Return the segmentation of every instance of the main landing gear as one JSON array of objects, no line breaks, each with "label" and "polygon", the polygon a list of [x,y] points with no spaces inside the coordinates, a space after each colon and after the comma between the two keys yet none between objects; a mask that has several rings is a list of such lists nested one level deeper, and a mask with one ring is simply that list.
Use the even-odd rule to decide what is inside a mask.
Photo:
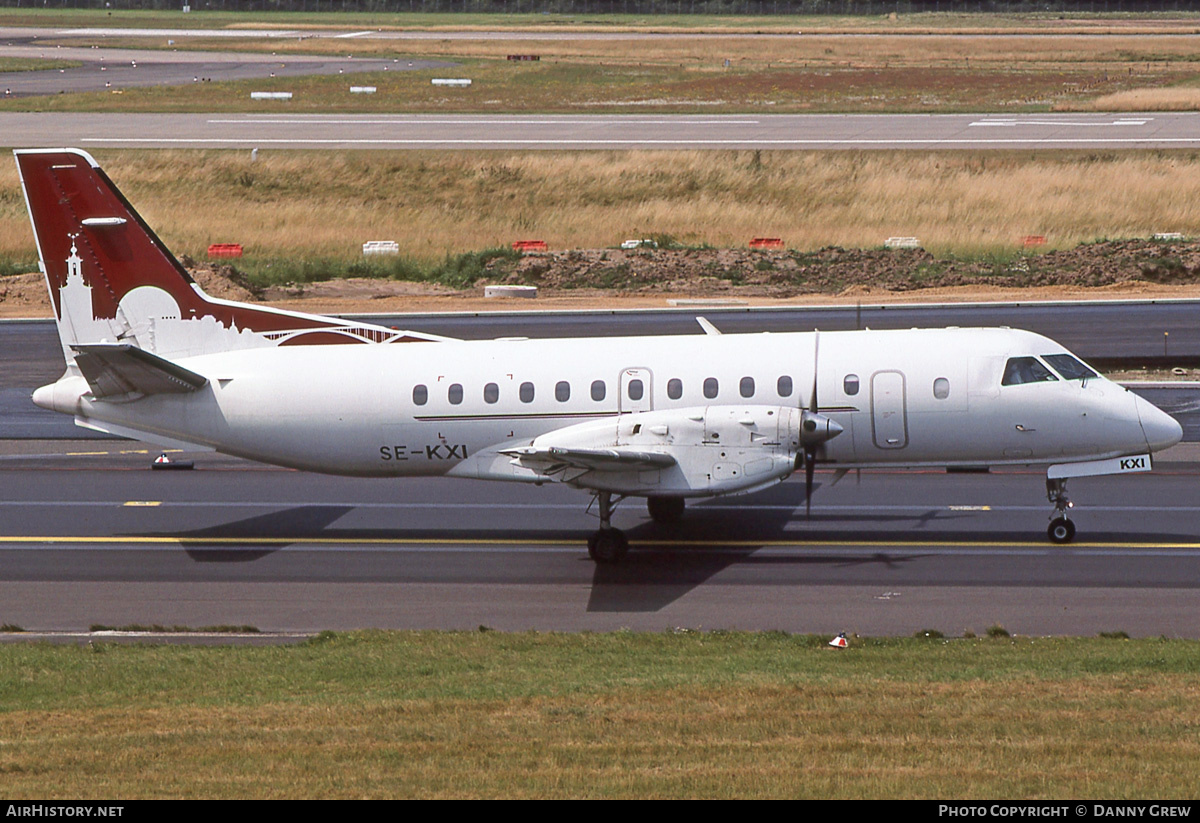
[{"label": "main landing gear", "polygon": [[[598,564],[614,564],[620,562],[628,551],[628,540],[622,531],[611,526],[611,515],[620,501],[624,499],[621,495],[614,499],[612,492],[598,492],[596,499],[598,504],[601,527],[589,537],[588,544],[589,556]],[[686,506],[684,498],[671,496],[647,497],[647,509],[652,519],[658,523],[670,524],[677,523],[682,519]]]},{"label": "main landing gear", "polygon": [[1074,538],[1076,531],[1075,525],[1067,516],[1067,511],[1073,505],[1068,498],[1066,492],[1066,479],[1051,479],[1047,478],[1047,498],[1055,505],[1055,512],[1051,516],[1051,521],[1047,531],[1050,541],[1056,544],[1063,544],[1070,543]]},{"label": "main landing gear", "polygon": [[622,498],[618,497],[615,502],[611,492],[600,491],[597,496],[601,526],[588,540],[588,549],[590,557],[598,564],[616,564],[624,557],[628,550],[628,540],[622,531],[611,526],[611,515]]}]

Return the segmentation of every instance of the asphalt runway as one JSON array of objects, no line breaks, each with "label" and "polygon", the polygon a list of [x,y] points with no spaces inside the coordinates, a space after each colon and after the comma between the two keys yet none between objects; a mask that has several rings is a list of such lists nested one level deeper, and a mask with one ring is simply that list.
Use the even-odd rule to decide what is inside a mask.
[{"label": "asphalt runway", "polygon": [[1125,631],[1133,635],[1200,636],[1200,535],[1197,449],[1188,446],[1150,475],[1072,480],[1079,536],[1071,548],[1051,547],[1043,538],[1049,512],[1039,471],[950,476],[939,472],[870,472],[832,485],[832,475],[819,471],[811,521],[804,517],[802,483],[792,481],[757,495],[694,504],[679,527],[653,525],[641,504],[629,500],[613,518],[628,534],[634,549],[620,567],[595,567],[583,544],[597,522],[586,512],[587,494],[554,485],[541,488],[445,480],[374,480],[333,478],[265,467],[220,456],[200,456],[195,471],[153,472],[148,451],[134,444],[6,443],[0,461],[0,621],[39,631],[78,631],[94,624],[253,625],[264,631],[306,631],[365,627],[529,630],[779,629],[803,632],[903,635],[930,628],[953,634],[1001,625],[1015,633],[1035,635]]},{"label": "asphalt runway", "polygon": [[[576,630],[724,628],[900,635],[931,628],[954,634],[999,624],[1019,634],[1089,634],[1120,629],[1134,635],[1200,636],[1200,533],[1195,492],[1200,456],[1194,446],[1176,447],[1150,475],[1074,480],[1070,486],[1080,535],[1070,548],[1050,547],[1043,535],[1050,509],[1039,471],[953,476],[935,472],[870,472],[832,485],[832,475],[819,471],[811,521],[803,515],[803,485],[793,481],[757,495],[697,504],[679,528],[656,526],[632,500],[614,518],[634,545],[626,564],[600,569],[588,560],[583,542],[596,525],[581,491],[440,480],[386,481],[322,477],[203,454],[194,472],[152,472],[152,450],[126,441],[0,440],[0,621],[35,630],[79,631],[92,624],[249,625],[282,632],[365,627]],[[386,148],[1191,148],[1200,142],[1197,114],[864,116],[514,116],[484,117],[36,114],[4,113],[0,130],[10,145]],[[1200,355],[1193,304],[1086,307],[965,307],[948,316],[910,307],[797,314],[703,311],[726,331],[943,325],[1009,325],[1043,331],[1086,357],[1159,355],[1166,330],[1172,357]],[[69,420],[30,408],[28,392],[63,369],[57,339],[50,323],[0,324],[0,436],[79,437]],[[682,314],[597,314],[541,319],[522,317],[380,319],[463,337],[695,332],[694,319]],[[20,73],[26,83],[138,83],[147,75],[227,79],[285,68],[244,54],[164,56],[150,73],[151,52],[137,52],[126,72],[90,60],[78,71]],[[339,61],[287,59],[297,73],[348,71]],[[1181,416],[1200,411],[1192,389],[1172,389]],[[367,61],[353,60],[355,70],[383,70]]]},{"label": "asphalt runway", "polygon": [[[61,146],[131,148],[198,147],[202,148],[443,149],[571,150],[622,149],[787,149],[803,150],[1067,148],[1081,149],[1194,148],[1200,145],[1200,113],[1109,114],[793,115],[509,115],[216,114],[0,112],[0,131],[6,144],[15,147]],[[286,109],[288,101],[271,101]]]},{"label": "asphalt runway", "polygon": [[[1084,634],[1120,630],[1136,635],[1199,636],[1200,526],[1195,490],[1200,468],[1200,448],[1185,444],[1159,459],[1153,475],[1073,480],[1070,488],[1080,535],[1070,548],[1051,547],[1043,537],[1050,510],[1040,471],[951,476],[937,472],[867,472],[832,485],[832,474],[819,472],[811,522],[803,516],[803,485],[793,481],[757,495],[695,504],[678,530],[652,524],[639,500],[624,504],[613,521],[628,532],[635,550],[621,568],[596,568],[587,558],[584,541],[596,525],[582,491],[445,480],[370,480],[327,477],[267,467],[217,455],[199,455],[196,471],[158,472],[148,469],[156,450],[129,441],[0,440],[0,621],[39,631],[80,631],[93,624],[242,625],[283,632],[362,627],[575,630],[721,628],[904,635],[927,627],[954,634],[998,624],[1022,634]],[[1132,343],[1096,333],[1108,323],[1132,334],[1195,314],[1191,303],[1153,305],[901,307],[706,313],[725,330],[925,324],[1011,318],[1053,323],[1095,346],[1121,352]],[[382,322],[467,337],[693,331],[695,320],[687,311],[373,318]],[[57,377],[63,365],[52,323],[0,323],[0,423],[9,437],[22,420],[58,439],[80,435],[69,419],[31,407],[28,388]],[[1200,407],[1195,386],[1176,390],[1190,432]]]},{"label": "asphalt runway", "polygon": [[[1200,144],[1200,113],[868,115],[433,115],[145,114],[9,112],[0,114],[0,133],[8,146],[299,148],[355,149],[458,148],[505,149],[798,149],[1193,148]],[[635,39],[680,37],[675,33],[602,32],[580,33],[220,30],[95,28],[86,29],[0,28],[0,56],[61,58],[84,62],[78,69],[0,73],[0,85],[7,97],[152,85],[185,85],[202,79],[229,80],[444,67],[455,76],[470,77],[470,71],[445,62],[211,52],[94,48],[69,45],[77,38],[143,37],[161,41],[187,37],[379,39],[401,43],[406,39]],[[694,34],[685,36],[720,40],[727,37],[792,38],[792,34]]]}]

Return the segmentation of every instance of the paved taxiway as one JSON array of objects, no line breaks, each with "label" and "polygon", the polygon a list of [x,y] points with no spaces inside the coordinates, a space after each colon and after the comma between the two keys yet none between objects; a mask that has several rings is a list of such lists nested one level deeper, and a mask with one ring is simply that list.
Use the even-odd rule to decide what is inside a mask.
[{"label": "paved taxiway", "polygon": [[[39,630],[77,630],[92,624],[250,625],[287,631],[370,626],[527,629],[780,628],[797,631],[905,634],[924,628],[978,632],[997,622],[1018,633],[1090,633],[1118,629],[1142,635],[1200,636],[1200,506],[1196,502],[1200,449],[1180,446],[1149,475],[1072,480],[1080,542],[1068,548],[1050,547],[1043,537],[1049,511],[1040,471],[953,476],[935,472],[871,472],[831,486],[832,474],[820,471],[811,522],[803,517],[803,485],[792,481],[758,495],[697,504],[677,532],[650,523],[640,502],[629,501],[615,517],[636,547],[627,564],[615,569],[593,567],[582,544],[596,523],[586,510],[587,494],[568,489],[442,480],[360,480],[303,474],[212,455],[200,455],[194,472],[152,472],[148,447],[122,441],[0,440],[0,620]],[[860,322],[873,327],[1008,321],[1046,329],[1084,350],[1137,350],[1142,335],[1161,345],[1160,327],[1180,328],[1172,343],[1200,352],[1189,303],[1060,306],[866,307]],[[381,322],[466,337],[694,331],[694,319],[685,312],[636,312],[624,314],[380,317]],[[56,378],[62,367],[56,335],[50,322],[0,324],[0,400],[29,415],[28,387]],[[848,309],[706,312],[725,330],[855,327],[858,312]],[[59,425],[58,438],[77,431],[66,418],[46,413],[35,425]],[[1182,400],[1196,416],[1195,389],[1186,389]]]},{"label": "paved taxiway", "polygon": [[295,631],[366,626],[561,630],[689,627],[904,634],[931,627],[951,634],[998,624],[1022,634],[1084,634],[1120,629],[1136,635],[1200,636],[1200,508],[1194,492],[1200,473],[1195,447],[1182,447],[1152,475],[1072,480],[1080,535],[1070,548],[1052,547],[1043,538],[1049,510],[1039,471],[950,476],[939,472],[872,472],[831,485],[832,475],[819,471],[811,521],[804,518],[802,483],[792,481],[760,494],[693,505],[680,528],[657,527],[634,500],[619,509],[614,521],[627,531],[634,547],[625,565],[598,569],[587,557],[583,540],[596,524],[586,512],[587,494],[552,485],[541,488],[444,480],[374,480],[333,478],[265,467],[218,456],[200,456],[192,472],[152,472],[144,448],[135,444],[4,442],[0,459],[0,621],[40,630],[78,630],[92,624],[253,624],[264,630]]},{"label": "paved taxiway", "polygon": [[[39,46],[5,45],[0,39],[0,57],[39,58],[76,61],[83,64],[78,67],[40,71],[0,72],[0,93],[6,98],[151,86],[181,86],[199,82],[252,80],[365,72],[408,71],[454,65],[443,61],[376,59],[298,55],[276,56],[252,53],[180,52],[121,49],[48,48]],[[24,131],[13,132],[12,139],[5,125],[0,126],[10,145],[36,145],[14,140],[26,136]],[[20,128],[19,119],[9,125]]]},{"label": "paved taxiway", "polygon": [[1200,113],[1003,115],[997,114],[905,115],[523,115],[181,114],[0,112],[0,131],[7,145],[19,147],[79,146],[83,148],[138,147],[389,149],[831,149],[919,149],[1076,148],[1081,149],[1194,148],[1200,145]]}]

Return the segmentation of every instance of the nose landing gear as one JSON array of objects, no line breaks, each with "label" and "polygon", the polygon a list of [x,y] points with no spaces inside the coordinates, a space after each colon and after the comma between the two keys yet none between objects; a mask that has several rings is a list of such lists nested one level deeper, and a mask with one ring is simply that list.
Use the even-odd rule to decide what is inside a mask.
[{"label": "nose landing gear", "polygon": [[1067,544],[1073,540],[1076,530],[1074,523],[1067,516],[1067,511],[1073,505],[1067,497],[1066,488],[1066,478],[1052,479],[1047,478],[1047,498],[1055,507],[1047,533],[1049,540],[1056,544]]}]

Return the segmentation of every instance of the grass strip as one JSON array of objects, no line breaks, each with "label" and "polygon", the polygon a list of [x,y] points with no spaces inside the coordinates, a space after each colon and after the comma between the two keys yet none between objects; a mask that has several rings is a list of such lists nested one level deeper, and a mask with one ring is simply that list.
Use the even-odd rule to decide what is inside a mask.
[{"label": "grass strip", "polygon": [[698,632],[571,634],[475,632],[369,632],[321,635],[305,645],[268,647],[93,646],[0,645],[0,770],[8,797],[888,797],[1165,798],[1194,796],[1200,721],[1200,644],[1190,640],[1017,638],[994,626],[986,636],[947,639],[931,628],[910,639],[854,639],[846,652],[826,647],[827,637],[766,633]]}]

